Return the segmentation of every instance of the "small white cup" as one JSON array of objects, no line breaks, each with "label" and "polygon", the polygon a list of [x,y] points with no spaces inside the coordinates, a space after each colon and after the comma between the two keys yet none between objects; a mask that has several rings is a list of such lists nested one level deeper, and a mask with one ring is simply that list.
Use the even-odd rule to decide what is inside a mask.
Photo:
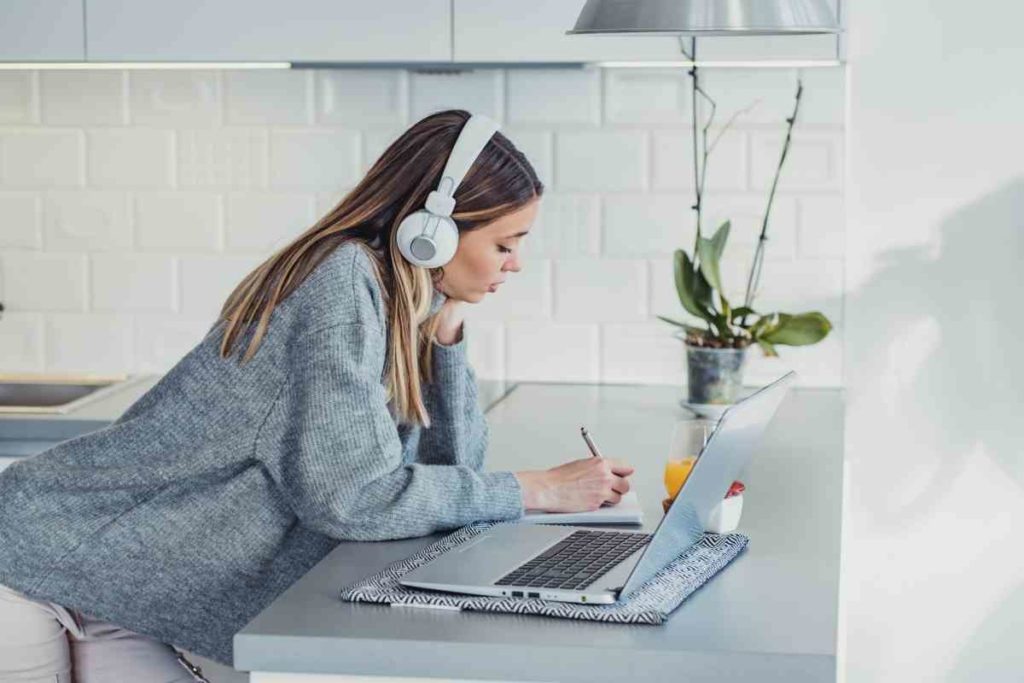
[{"label": "small white cup", "polygon": [[706,527],[706,531],[720,534],[729,533],[737,529],[740,520],[743,502],[741,493],[724,499],[711,510]]}]

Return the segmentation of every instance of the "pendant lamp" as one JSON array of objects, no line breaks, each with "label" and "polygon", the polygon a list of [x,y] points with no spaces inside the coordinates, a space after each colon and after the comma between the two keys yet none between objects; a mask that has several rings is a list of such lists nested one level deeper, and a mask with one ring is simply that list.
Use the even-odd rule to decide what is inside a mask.
[{"label": "pendant lamp", "polygon": [[826,0],[587,0],[570,35],[607,34],[714,36],[827,34],[840,32],[834,13]]}]

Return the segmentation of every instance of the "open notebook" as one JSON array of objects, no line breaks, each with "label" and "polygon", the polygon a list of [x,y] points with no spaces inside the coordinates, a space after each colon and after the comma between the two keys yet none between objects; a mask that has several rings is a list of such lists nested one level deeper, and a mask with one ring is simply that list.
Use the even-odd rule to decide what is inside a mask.
[{"label": "open notebook", "polygon": [[523,523],[558,524],[643,524],[643,514],[635,491],[631,491],[624,495],[618,504],[601,508],[595,511],[567,513],[551,513],[528,511],[518,522]]}]

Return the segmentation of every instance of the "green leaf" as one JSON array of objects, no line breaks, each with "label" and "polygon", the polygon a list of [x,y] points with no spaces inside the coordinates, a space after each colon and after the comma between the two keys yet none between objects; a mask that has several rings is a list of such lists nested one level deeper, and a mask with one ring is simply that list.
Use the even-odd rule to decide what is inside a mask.
[{"label": "green leaf", "polygon": [[763,351],[765,356],[770,357],[779,357],[777,352],[772,344],[762,339],[758,339],[757,342]]},{"label": "green leaf", "polygon": [[720,293],[723,291],[720,273],[720,260],[724,252],[730,229],[730,221],[725,221],[710,239],[701,237],[698,242],[698,255],[700,272],[706,277],[707,281],[712,288]]},{"label": "green leaf", "polygon": [[682,328],[687,332],[695,335],[704,336],[707,332],[702,328],[696,327],[683,322],[668,318],[664,316],[658,315],[656,317],[663,321],[678,327]]},{"label": "green leaf", "polygon": [[682,250],[675,250],[674,271],[676,289],[680,302],[687,311],[695,316],[710,322],[713,318],[713,314],[702,300],[702,293],[700,289],[699,280],[688,255]]},{"label": "green leaf", "polygon": [[762,334],[759,339],[774,345],[781,345],[798,346],[815,344],[825,337],[833,329],[830,322],[821,312],[810,312],[794,315],[778,313],[778,321]]},{"label": "green leaf", "polygon": [[752,315],[758,315],[756,311],[749,307],[744,306],[732,310],[731,320],[735,321],[736,319],[741,318],[745,316]]},{"label": "green leaf", "polygon": [[725,315],[719,314],[715,314],[712,321],[711,321],[718,333],[719,338],[724,339],[730,339],[732,336],[728,321]]}]

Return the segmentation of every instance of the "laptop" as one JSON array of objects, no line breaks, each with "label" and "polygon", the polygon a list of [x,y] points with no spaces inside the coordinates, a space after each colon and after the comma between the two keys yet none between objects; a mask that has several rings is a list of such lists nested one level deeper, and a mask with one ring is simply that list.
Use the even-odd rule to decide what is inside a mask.
[{"label": "laptop", "polygon": [[726,409],[673,503],[653,534],[634,531],[526,524],[499,525],[409,572],[399,583],[414,588],[473,595],[532,598],[573,603],[609,604],[631,594],[702,537],[710,512],[722,499],[748,462],[796,374],[791,372]]}]

